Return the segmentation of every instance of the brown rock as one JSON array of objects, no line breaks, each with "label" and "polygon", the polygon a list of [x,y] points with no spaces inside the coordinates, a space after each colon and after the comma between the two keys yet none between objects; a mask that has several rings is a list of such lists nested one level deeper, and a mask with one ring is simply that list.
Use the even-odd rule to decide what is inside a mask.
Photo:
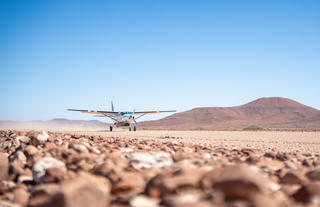
[{"label": "brown rock", "polygon": [[276,158],[281,161],[285,161],[289,159],[289,156],[285,153],[279,152],[276,154]]},{"label": "brown rock", "polygon": [[196,168],[188,168],[184,167],[175,172],[168,172],[158,175],[152,179],[150,181],[147,185],[146,190],[147,193],[152,197],[157,197],[175,193],[182,190],[199,187],[200,185],[200,181],[204,173],[204,171],[200,169]]},{"label": "brown rock", "polygon": [[56,167],[51,167],[53,168],[48,168],[46,171],[46,173],[43,179],[43,182],[60,182],[65,176],[66,178],[66,172],[67,172],[66,168]]},{"label": "brown rock", "polygon": [[28,157],[33,155],[37,153],[38,151],[38,149],[32,145],[27,145],[24,149],[25,154],[28,156]]},{"label": "brown rock", "polygon": [[276,153],[274,152],[268,152],[263,155],[266,157],[268,157],[274,159],[276,157]]},{"label": "brown rock", "polygon": [[116,180],[115,177],[109,177],[112,181],[112,188],[111,193],[115,196],[117,200],[126,201],[134,195],[141,193],[144,190],[145,186],[145,182],[142,177],[138,174],[129,172],[121,172]]},{"label": "brown rock", "polygon": [[199,206],[199,201],[200,203],[203,196],[200,191],[185,191],[183,192],[167,196],[166,195],[163,199],[163,203],[170,207],[175,207],[177,206],[180,207],[188,205],[186,206]]},{"label": "brown rock", "polygon": [[311,167],[312,166],[312,162],[310,160],[306,159],[304,159],[302,163],[303,165],[307,167]]},{"label": "brown rock", "polygon": [[6,180],[8,179],[9,167],[8,157],[3,153],[0,152],[0,180]]},{"label": "brown rock", "polygon": [[303,175],[298,172],[294,171],[290,171],[288,172],[284,175],[284,176],[280,178],[280,183],[285,184],[302,184],[305,179]]},{"label": "brown rock", "polygon": [[252,204],[252,206],[257,207],[288,207],[293,205],[288,205],[286,204],[290,202],[288,202],[281,200],[279,200],[275,197],[277,196],[272,196],[264,194],[256,194],[251,198]]},{"label": "brown rock", "polygon": [[4,194],[9,191],[10,191],[17,186],[16,185],[14,182],[5,180],[0,180],[0,194]]},{"label": "brown rock", "polygon": [[276,160],[260,160],[260,161],[256,163],[256,166],[263,168],[265,168],[276,171],[277,170],[278,170],[284,167],[284,163],[280,161]]},{"label": "brown rock", "polygon": [[202,186],[207,189],[212,188],[216,190],[219,190],[223,192],[227,200],[240,199],[248,199],[252,196],[257,193],[264,192],[265,190],[266,183],[265,179],[259,174],[251,170],[247,165],[242,164],[240,165],[233,165],[215,169],[207,173],[204,177],[202,181]]},{"label": "brown rock", "polygon": [[314,169],[313,169],[307,172],[306,175],[311,181],[320,181],[320,168],[316,168]]},{"label": "brown rock", "polygon": [[316,183],[311,183],[303,185],[297,192],[293,194],[293,197],[296,201],[306,203],[311,201],[313,197],[318,196],[320,196],[320,182],[314,182]]},{"label": "brown rock", "polygon": [[160,200],[158,199],[151,198],[143,195],[139,195],[134,197],[129,201],[131,207],[156,207],[160,206],[158,204]]},{"label": "brown rock", "polygon": [[39,185],[38,185],[32,189],[31,195],[28,206],[31,207],[44,207],[49,206],[49,202],[51,197],[59,190],[60,186],[56,184],[41,184]]},{"label": "brown rock", "polygon": [[22,207],[20,205],[12,203],[12,202],[5,200],[0,200],[0,207]]},{"label": "brown rock", "polygon": [[247,162],[251,163],[252,164],[257,164],[255,163],[259,162],[259,157],[258,156],[254,154],[250,154],[248,158],[247,157]]},{"label": "brown rock", "polygon": [[18,188],[14,190],[14,202],[20,205],[22,206],[20,207],[24,207],[27,206],[29,199],[29,194],[25,189],[21,188]]},{"label": "brown rock", "polygon": [[71,180],[66,181],[62,183],[59,191],[52,196],[48,202],[48,206],[75,207],[73,206],[82,207],[105,207],[109,205],[109,199],[110,185],[107,179],[101,177],[93,176],[89,174],[85,173],[80,173],[78,177]]}]

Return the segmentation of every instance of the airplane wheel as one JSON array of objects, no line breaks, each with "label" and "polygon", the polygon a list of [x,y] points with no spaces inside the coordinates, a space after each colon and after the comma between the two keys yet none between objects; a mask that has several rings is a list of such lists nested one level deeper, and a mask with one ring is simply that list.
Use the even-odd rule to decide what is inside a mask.
[{"label": "airplane wheel", "polygon": [[112,128],[114,127],[110,126],[110,132],[114,129]]},{"label": "airplane wheel", "polygon": [[131,131],[131,127],[129,127],[129,131]]},{"label": "airplane wheel", "polygon": [[133,131],[136,131],[136,126],[134,126]]}]

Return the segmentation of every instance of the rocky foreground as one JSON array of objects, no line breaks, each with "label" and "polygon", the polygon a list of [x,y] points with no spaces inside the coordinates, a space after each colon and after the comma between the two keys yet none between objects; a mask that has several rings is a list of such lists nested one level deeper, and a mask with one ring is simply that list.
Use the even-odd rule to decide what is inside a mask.
[{"label": "rocky foreground", "polygon": [[186,207],[197,206],[201,207],[218,206],[237,206],[241,207],[250,206],[262,207],[279,206],[320,206],[320,155],[307,152],[283,152],[275,150],[265,151],[259,149],[241,148],[223,148],[208,144],[191,144],[183,143],[178,139],[149,140],[117,138],[105,138],[98,136],[89,136],[53,133],[37,132],[0,131],[0,207],[28,206],[33,207],[57,206],[68,207],[105,207],[109,206],[114,207],[130,206],[134,207],[181,206]]}]

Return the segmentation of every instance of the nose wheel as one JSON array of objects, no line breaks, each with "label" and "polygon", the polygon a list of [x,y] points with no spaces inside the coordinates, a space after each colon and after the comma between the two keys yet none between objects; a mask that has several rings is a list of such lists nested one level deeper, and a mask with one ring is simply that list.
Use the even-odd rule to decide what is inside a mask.
[{"label": "nose wheel", "polygon": [[113,128],[113,126],[110,126],[109,130],[110,128],[110,132],[112,132]]}]

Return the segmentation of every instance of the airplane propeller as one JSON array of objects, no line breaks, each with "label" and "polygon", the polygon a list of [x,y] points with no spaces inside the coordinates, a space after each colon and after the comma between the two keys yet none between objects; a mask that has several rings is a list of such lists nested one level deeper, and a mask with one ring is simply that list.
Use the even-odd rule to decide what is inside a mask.
[{"label": "airplane propeller", "polygon": [[132,112],[133,118],[134,123],[135,122],[136,125],[137,123],[135,119],[135,109],[133,109],[133,114]]}]

